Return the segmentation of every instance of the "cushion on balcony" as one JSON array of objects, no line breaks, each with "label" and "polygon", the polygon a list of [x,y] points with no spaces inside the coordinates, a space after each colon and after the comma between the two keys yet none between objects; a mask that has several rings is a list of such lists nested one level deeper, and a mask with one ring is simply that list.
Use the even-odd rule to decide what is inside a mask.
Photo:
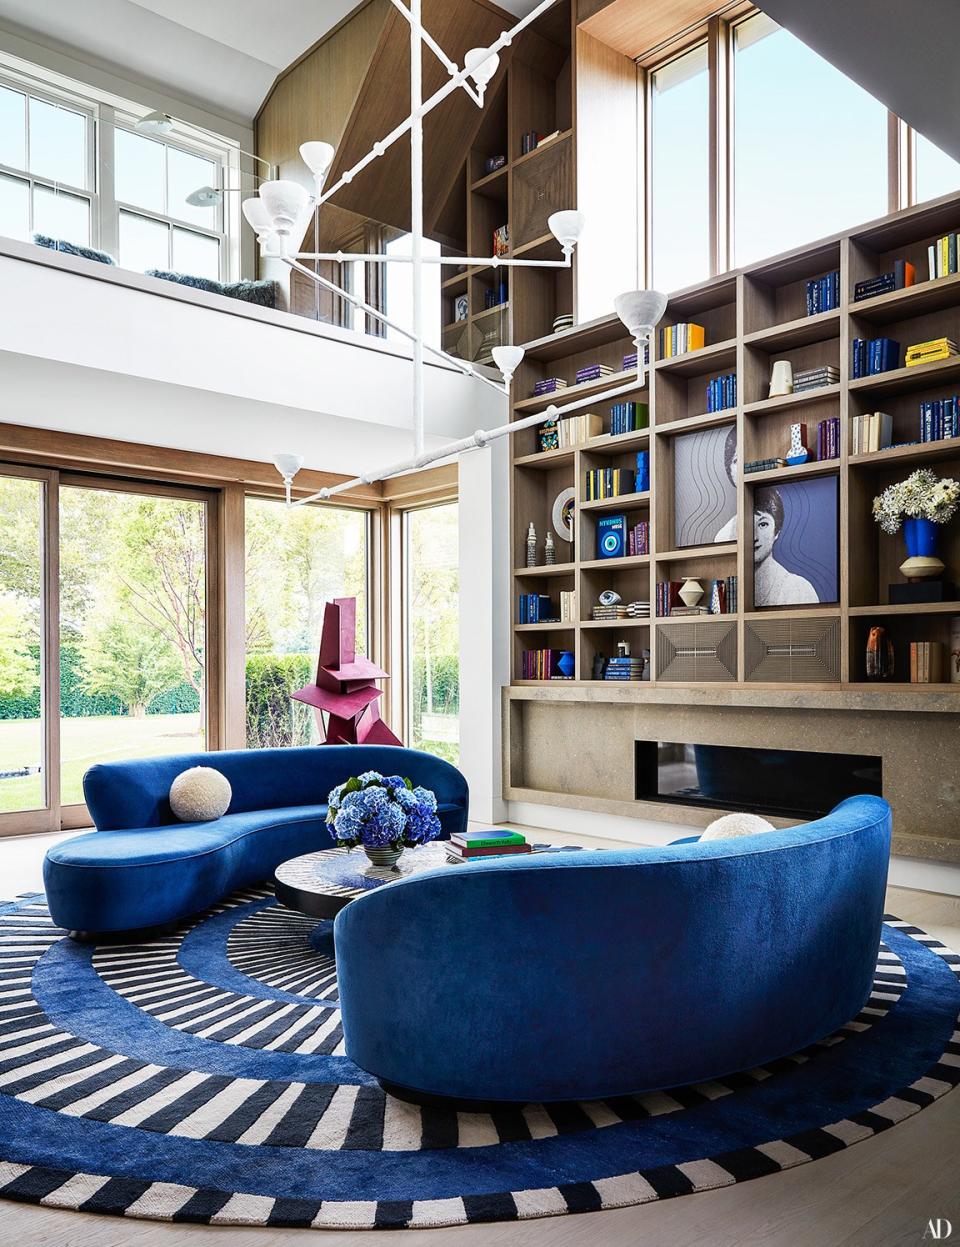
[{"label": "cushion on balcony", "polygon": [[272,308],[276,308],[277,288],[273,280],[243,281],[225,283],[197,276],[160,269],[147,269],[146,275],[173,282],[210,293],[221,295],[260,306]]},{"label": "cushion on balcony", "polygon": [[113,266],[117,263],[110,254],[100,250],[75,244],[65,240],[51,237],[40,233],[33,233],[33,242],[37,245],[71,255]]}]

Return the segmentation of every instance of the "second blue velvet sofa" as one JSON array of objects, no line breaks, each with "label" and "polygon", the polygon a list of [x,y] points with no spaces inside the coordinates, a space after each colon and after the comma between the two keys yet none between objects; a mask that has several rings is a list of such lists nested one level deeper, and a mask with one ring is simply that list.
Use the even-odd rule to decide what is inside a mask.
[{"label": "second blue velvet sofa", "polygon": [[[436,793],[444,837],[466,828],[468,809],[467,783],[456,767],[430,754],[397,747],[354,745],[215,752],[97,764],[84,777],[84,795],[97,830],[60,843],[47,851],[43,878],[52,919],[61,927],[72,932],[106,933],[165,925],[201,910],[236,889],[269,879],[278,864],[293,857],[332,846],[326,820],[328,791],[349,777],[370,770],[406,777]],[[211,822],[184,824],[174,818],[167,798],[172,782],[181,772],[197,765],[219,770],[231,783],[232,799],[226,815]]]}]

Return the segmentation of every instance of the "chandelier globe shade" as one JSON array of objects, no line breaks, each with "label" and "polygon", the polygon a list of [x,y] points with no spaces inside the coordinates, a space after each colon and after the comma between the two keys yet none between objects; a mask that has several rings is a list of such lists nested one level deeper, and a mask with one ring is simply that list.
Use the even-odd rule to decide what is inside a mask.
[{"label": "chandelier globe shade", "polygon": [[614,301],[614,310],[630,333],[635,337],[641,334],[647,334],[658,324],[666,309],[667,295],[654,290],[637,290],[619,294]]},{"label": "chandelier globe shade", "polygon": [[259,188],[259,195],[264,204],[273,229],[280,233],[289,233],[295,222],[306,206],[310,197],[307,191],[299,183],[285,179],[263,181]]},{"label": "chandelier globe shade", "polygon": [[464,57],[464,66],[477,88],[482,92],[489,83],[499,68],[500,60],[496,53],[491,53],[488,48],[471,48]]},{"label": "chandelier globe shade", "polygon": [[318,140],[305,142],[299,146],[299,151],[302,159],[316,179],[318,187],[322,187],[333,161],[336,150],[333,145],[327,142]]},{"label": "chandelier globe shade", "polygon": [[169,115],[160,111],[154,111],[142,117],[135,123],[134,128],[139,133],[150,135],[167,134],[173,129],[173,118]]},{"label": "chandelier globe shade", "polygon": [[547,223],[550,230],[566,254],[569,255],[580,239],[585,225],[585,218],[582,212],[575,210],[563,210],[551,214]]},{"label": "chandelier globe shade", "polygon": [[214,206],[220,203],[222,199],[222,191],[218,188],[207,185],[198,188],[187,196],[185,202],[191,206],[202,207]]},{"label": "chandelier globe shade", "polygon": [[492,355],[494,362],[503,376],[505,385],[509,386],[516,370],[524,356],[524,347],[512,345],[503,345],[493,348]]}]

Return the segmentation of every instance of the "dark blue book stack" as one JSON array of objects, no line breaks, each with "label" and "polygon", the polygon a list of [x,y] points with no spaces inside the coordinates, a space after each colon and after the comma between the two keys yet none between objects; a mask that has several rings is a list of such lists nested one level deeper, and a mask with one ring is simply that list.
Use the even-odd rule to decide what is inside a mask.
[{"label": "dark blue book stack", "polygon": [[632,401],[614,404],[611,408],[610,421],[610,432],[612,436],[616,436],[644,429],[649,426],[648,404]]},{"label": "dark blue book stack", "polygon": [[531,593],[519,595],[519,624],[547,622],[554,622],[558,619],[549,595]]},{"label": "dark blue book stack", "polygon": [[707,386],[706,392],[707,398],[707,413],[717,412],[736,406],[737,400],[737,380],[735,372],[712,378]]},{"label": "dark blue book stack", "polygon": [[806,283],[806,301],[807,315],[815,315],[825,311],[834,310],[839,307],[839,271],[837,270]]},{"label": "dark blue book stack", "polygon": [[882,338],[867,340],[857,338],[852,341],[852,379],[875,375],[898,368],[900,364],[900,343],[890,338]]},{"label": "dark blue book stack", "polygon": [[920,442],[928,442],[957,437],[960,432],[960,401],[956,395],[945,399],[920,403]]}]

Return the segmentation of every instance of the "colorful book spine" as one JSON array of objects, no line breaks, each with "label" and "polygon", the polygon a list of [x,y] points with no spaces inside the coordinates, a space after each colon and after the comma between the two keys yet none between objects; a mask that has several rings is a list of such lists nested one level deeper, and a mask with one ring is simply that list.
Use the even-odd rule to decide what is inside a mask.
[{"label": "colorful book spine", "polygon": [[680,323],[660,329],[660,357],[664,359],[700,349],[705,345],[705,330],[703,326],[693,323]]},{"label": "colorful book spine", "polygon": [[958,271],[958,233],[951,233],[940,238],[929,244],[927,250],[929,279],[933,280],[954,274]]},{"label": "colorful book spine", "polygon": [[627,552],[630,557],[649,555],[649,522],[641,521],[629,529],[627,543]]},{"label": "colorful book spine", "polygon": [[598,501],[636,492],[636,474],[632,469],[624,468],[590,469],[585,476],[585,501]]},{"label": "colorful book spine", "polygon": [[610,435],[617,436],[649,428],[649,409],[648,404],[631,401],[612,405],[610,413]]},{"label": "colorful book spine", "polygon": [[869,340],[855,338],[852,344],[852,366],[851,370],[853,379],[875,375],[898,368],[900,363],[900,343],[890,338],[881,338]]},{"label": "colorful book spine", "polygon": [[737,379],[735,373],[730,373],[710,379],[706,388],[707,406],[706,410],[708,414],[735,407],[737,402]]},{"label": "colorful book spine", "polygon": [[518,623],[527,624],[546,622],[556,622],[558,618],[549,595],[531,593],[519,595],[518,604]]},{"label": "colorful book spine", "polygon": [[822,312],[833,310],[839,307],[839,269],[818,278],[807,281],[806,286],[806,299],[807,315],[816,315]]},{"label": "colorful book spine", "polygon": [[817,432],[817,459],[821,461],[839,458],[840,452],[840,417],[833,417],[819,422]]}]

